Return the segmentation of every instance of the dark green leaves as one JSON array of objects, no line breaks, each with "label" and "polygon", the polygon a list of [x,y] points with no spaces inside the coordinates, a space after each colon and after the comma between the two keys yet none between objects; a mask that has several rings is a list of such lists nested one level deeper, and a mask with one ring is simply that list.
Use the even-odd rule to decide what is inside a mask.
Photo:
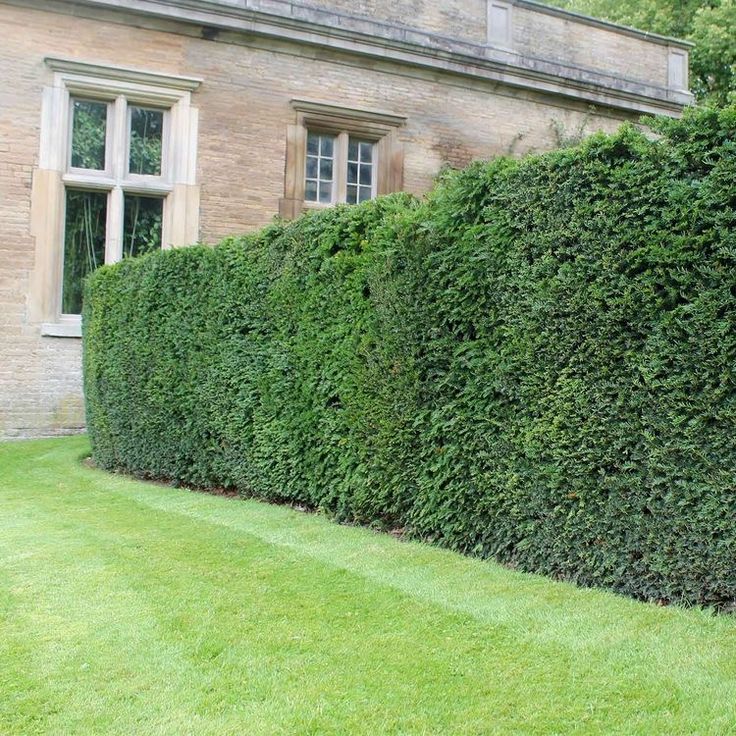
[{"label": "dark green leaves", "polygon": [[503,160],[446,175],[424,204],[401,195],[312,214],[218,246],[159,252],[98,270],[88,281],[85,303],[85,379],[89,425],[96,459],[102,466],[202,485],[235,487],[245,494],[321,508],[345,520],[396,528],[451,547],[584,584],[605,586],[642,598],[722,605],[736,598],[736,286],[736,170],[734,166],[735,112],[700,110],[657,126],[663,138],[654,143],[630,127],[613,136],[596,136],[581,146],[516,162]]}]

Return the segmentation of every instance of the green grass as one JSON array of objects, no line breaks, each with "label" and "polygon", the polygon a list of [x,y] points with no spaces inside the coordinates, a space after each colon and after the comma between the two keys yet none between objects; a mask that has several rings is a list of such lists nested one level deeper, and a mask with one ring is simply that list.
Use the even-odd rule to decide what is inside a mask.
[{"label": "green grass", "polygon": [[78,461],[88,450],[86,438],[0,444],[0,734],[35,734],[247,734],[371,734],[736,734],[736,620],[702,611],[650,606],[598,591],[584,590],[362,529],[339,526],[322,517],[255,502],[221,498],[139,482],[87,468]]}]

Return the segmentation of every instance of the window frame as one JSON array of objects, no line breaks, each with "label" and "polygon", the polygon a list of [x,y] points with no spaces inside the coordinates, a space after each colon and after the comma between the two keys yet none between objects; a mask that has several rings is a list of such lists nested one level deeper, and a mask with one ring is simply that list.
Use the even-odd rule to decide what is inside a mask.
[{"label": "window frame", "polygon": [[[340,185],[339,180],[340,159],[339,150],[340,142],[339,138],[340,134],[330,130],[311,128],[307,130],[307,152],[304,158],[305,206],[314,207],[321,207],[330,206],[339,200],[338,190]],[[319,166],[323,157],[321,151],[321,142],[320,145],[320,150],[317,156],[318,160],[318,175],[316,180],[317,184],[317,201],[307,200],[306,195],[306,186],[311,177],[308,177],[308,160],[311,155],[308,150],[308,139],[310,134],[316,135],[320,137],[331,137],[333,140],[331,193],[329,202],[319,202],[319,185],[321,182],[321,172]]]},{"label": "window frame", "polygon": [[[399,130],[407,123],[405,117],[382,111],[346,108],[319,101],[293,99],[290,104],[296,115],[296,123],[287,127],[287,139],[284,196],[279,203],[279,215],[284,219],[294,219],[304,210],[319,209],[346,202],[347,186],[348,143],[350,138],[373,143],[373,170],[372,197],[401,190],[403,186],[403,149],[399,137]],[[307,201],[305,197],[307,154],[307,140],[309,132],[336,136],[333,196],[331,203]]]},{"label": "window frame", "polygon": [[[201,85],[201,79],[164,75],[117,67],[50,58],[44,60],[51,73],[51,83],[43,89],[39,165],[34,171],[31,207],[31,229],[36,241],[36,261],[31,279],[31,320],[41,323],[41,335],[61,337],[81,337],[81,315],[61,313],[63,279],[66,191],[70,189],[108,192],[105,263],[115,262],[122,257],[125,194],[162,198],[162,249],[184,245],[198,240],[199,192],[196,179],[198,113],[191,103],[191,93]],[[71,167],[74,99],[107,102],[105,171]],[[162,130],[161,175],[133,174],[129,171],[131,107],[161,110],[164,114]]]},{"label": "window frame", "polygon": [[[68,154],[66,168],[66,173],[74,175],[96,177],[101,179],[111,175],[111,165],[109,153],[112,146],[112,130],[109,124],[111,117],[111,110],[113,106],[110,99],[94,99],[87,95],[70,95],[67,126],[67,142],[66,142]],[[73,125],[74,107],[75,100],[82,100],[90,102],[103,102],[106,106],[105,156],[105,165],[103,169],[87,169],[72,166]]]},{"label": "window frame", "polygon": [[[119,93],[113,98],[105,94],[94,97],[71,92],[68,103],[66,172],[62,175],[65,193],[70,190],[104,192],[107,196],[107,214],[105,232],[105,264],[115,263],[123,258],[125,234],[124,229],[126,196],[146,196],[162,200],[162,220],[161,239],[162,247],[168,242],[167,201],[174,188],[171,182],[168,149],[170,141],[170,108],[141,105],[135,97]],[[73,167],[71,162],[73,154],[73,120],[76,100],[107,103],[105,146],[105,170]],[[161,174],[153,175],[131,174],[130,169],[130,153],[132,109],[135,107],[162,112],[162,145],[160,166]],[[66,199],[65,195],[62,242],[62,251],[66,246]],[[80,315],[63,312],[63,305],[59,310],[59,318],[65,322]],[[60,298],[63,302],[63,253],[59,277],[61,290]]]},{"label": "window frame", "polygon": [[[346,196],[345,200],[347,203],[347,194],[349,186],[357,186],[356,199],[356,204],[361,203],[360,196],[360,190],[368,186],[360,183],[360,179],[361,167],[369,164],[362,161],[362,146],[366,144],[371,145],[371,159],[370,163],[371,173],[371,185],[370,183],[371,194],[370,199],[375,198],[378,194],[378,188],[377,184],[378,175],[377,147],[379,142],[372,140],[364,136],[352,135],[348,134],[346,142]],[[354,139],[358,146],[358,161],[353,161],[350,157],[350,139]],[[349,180],[349,168],[351,163],[357,164],[357,180],[353,185]]]},{"label": "window frame", "polygon": [[[327,202],[308,200],[305,193],[304,208],[308,209],[329,207],[339,203],[347,203],[347,175],[349,163],[349,142],[351,138],[356,139],[361,143],[368,143],[372,145],[373,159],[371,166],[372,171],[371,188],[371,199],[376,197],[378,193],[378,185],[377,147],[380,140],[373,135],[356,134],[345,130],[333,130],[321,128],[310,127],[306,130],[307,140],[310,134],[325,136],[330,136],[334,137],[333,152],[333,174],[331,200]],[[307,179],[307,162],[309,155],[308,150],[304,158],[304,172],[305,190]]]}]

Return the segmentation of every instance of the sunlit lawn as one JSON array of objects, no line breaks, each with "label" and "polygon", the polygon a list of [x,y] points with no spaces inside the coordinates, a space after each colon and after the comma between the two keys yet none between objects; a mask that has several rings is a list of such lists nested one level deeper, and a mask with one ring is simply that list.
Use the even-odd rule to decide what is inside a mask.
[{"label": "sunlit lawn", "polygon": [[84,437],[0,445],[0,734],[244,734],[371,734],[736,734],[736,620],[696,610],[652,607],[599,591],[583,590],[366,530],[340,526],[324,518],[266,504],[216,497],[108,475],[79,463],[88,448]]}]

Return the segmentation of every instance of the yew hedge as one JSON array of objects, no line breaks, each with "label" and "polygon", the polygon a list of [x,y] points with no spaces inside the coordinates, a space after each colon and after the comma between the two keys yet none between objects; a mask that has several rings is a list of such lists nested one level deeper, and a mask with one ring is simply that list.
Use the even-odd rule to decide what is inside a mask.
[{"label": "yew hedge", "polygon": [[736,598],[736,109],[691,111],[682,121],[655,121],[656,141],[627,126],[614,136],[597,135],[577,147],[516,161],[500,160],[444,175],[425,202],[398,194],[355,207],[340,206],[221,243],[151,254],[97,270],[85,284],[84,361],[88,424],[95,459],[101,466],[203,487],[232,487],[247,495],[321,508],[343,520],[404,529],[409,534],[519,567],[648,599],[724,605]]}]

